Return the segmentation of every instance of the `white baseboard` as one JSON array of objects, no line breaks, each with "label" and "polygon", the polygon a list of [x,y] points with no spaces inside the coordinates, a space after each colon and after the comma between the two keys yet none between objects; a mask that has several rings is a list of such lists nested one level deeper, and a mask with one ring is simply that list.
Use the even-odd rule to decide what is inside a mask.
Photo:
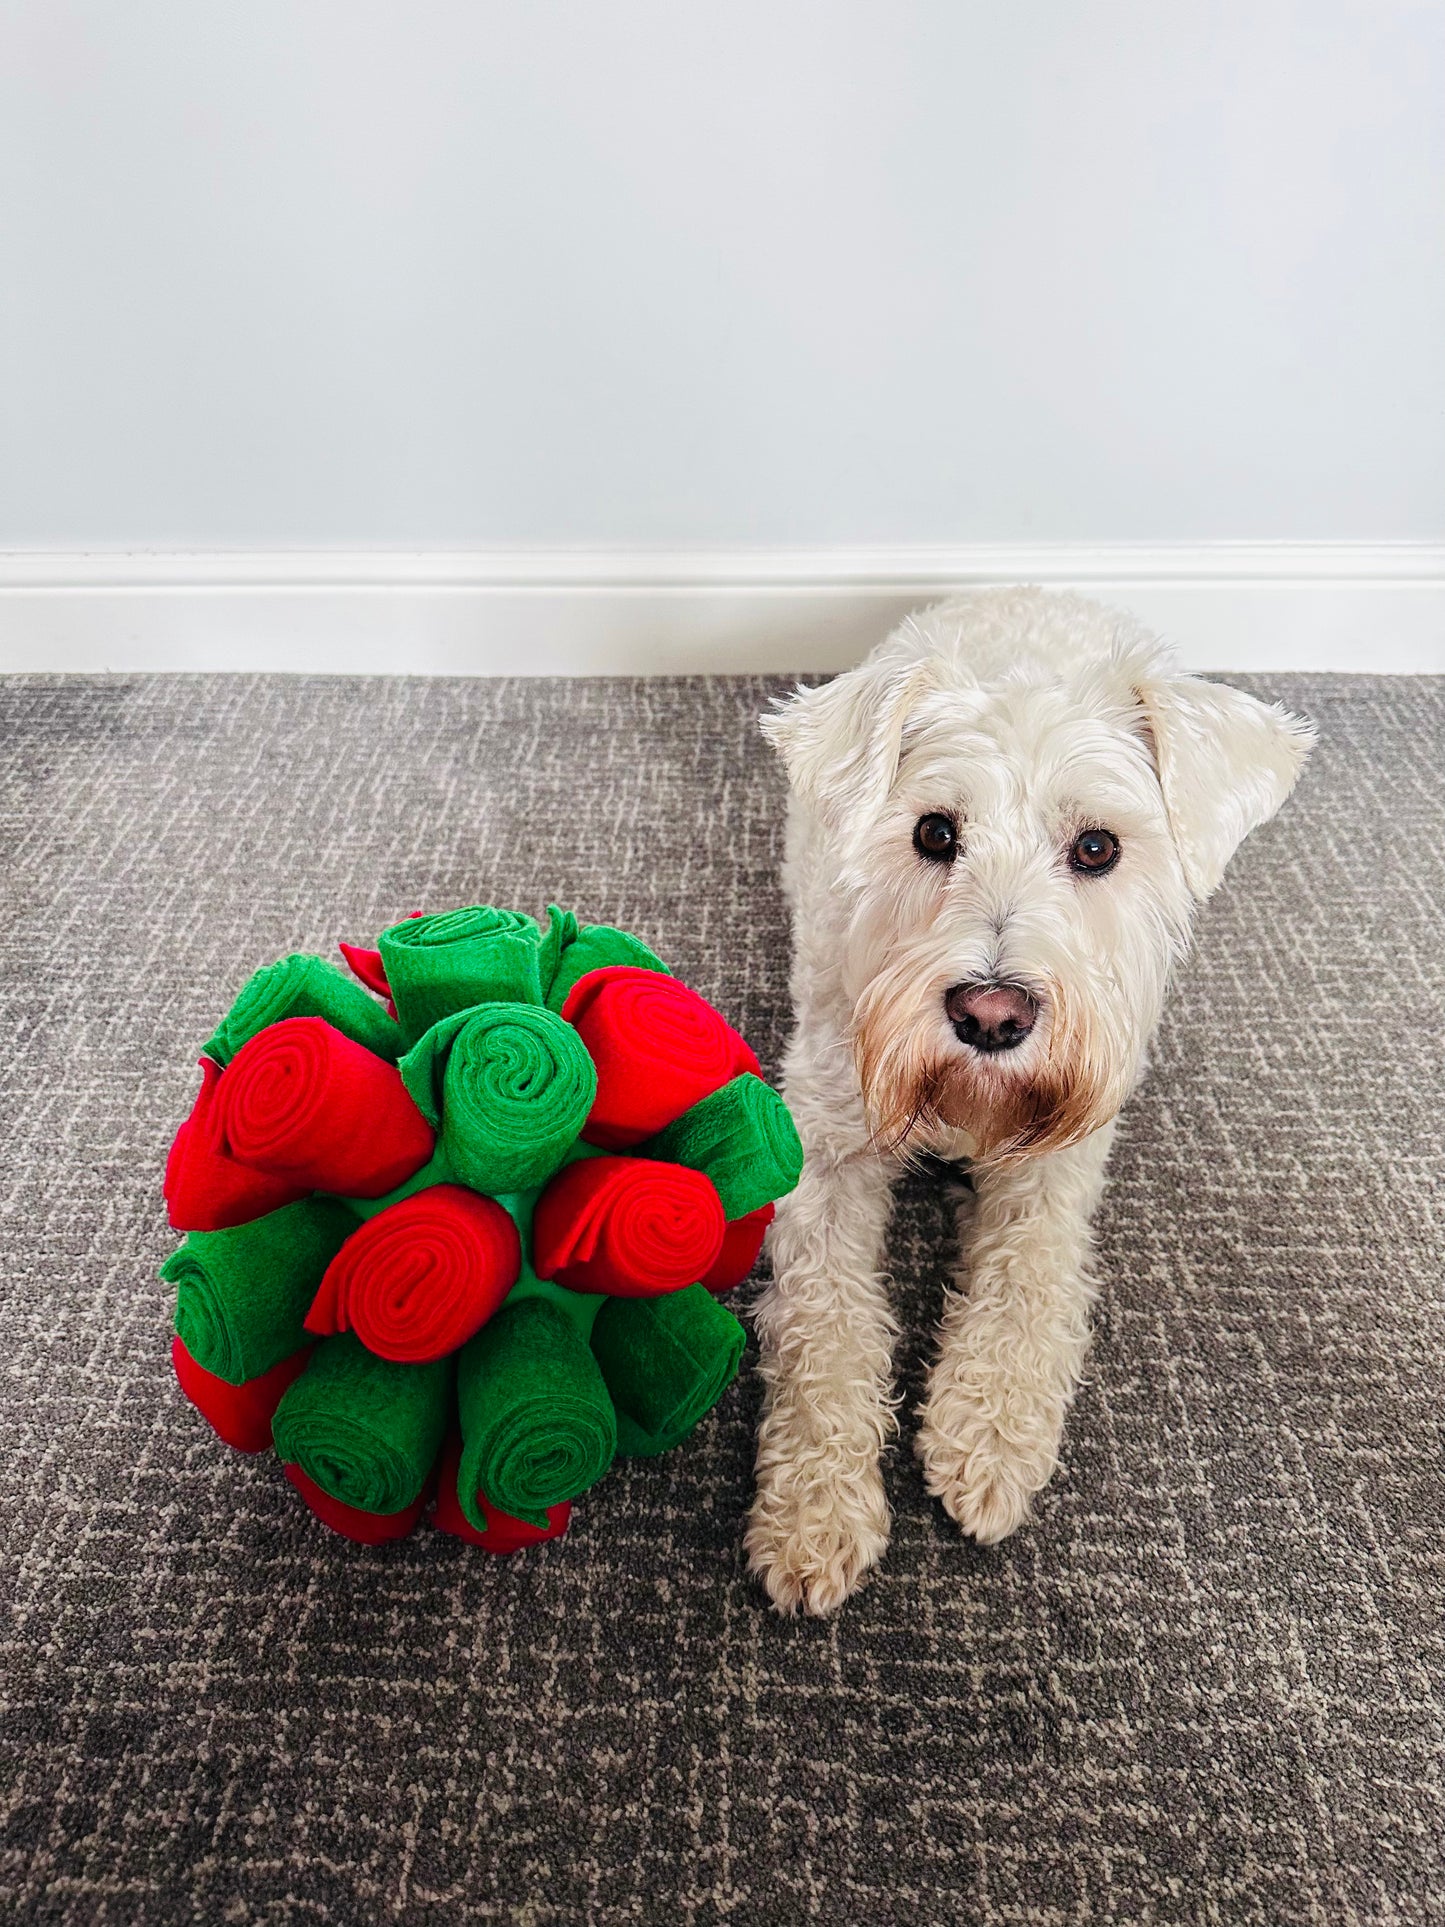
[{"label": "white baseboard", "polygon": [[954,590],[1024,581],[1077,589],[1130,611],[1177,643],[1188,666],[1203,670],[1445,672],[1445,544],[1212,543],[1189,546],[1044,544],[727,551],[508,550],[458,554],[362,552],[0,554],[0,671],[287,671],[353,674],[631,674],[833,670],[854,660],[907,610]]}]

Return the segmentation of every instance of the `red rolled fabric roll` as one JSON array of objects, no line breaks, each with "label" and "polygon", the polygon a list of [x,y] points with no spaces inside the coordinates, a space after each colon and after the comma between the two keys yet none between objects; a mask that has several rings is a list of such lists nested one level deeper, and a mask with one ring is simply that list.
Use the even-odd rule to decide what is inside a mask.
[{"label": "red rolled fabric roll", "polygon": [[201,1057],[202,1085],[191,1113],[177,1132],[168,1157],[163,1186],[171,1226],[182,1231],[214,1231],[248,1223],[307,1195],[310,1188],[239,1163],[226,1155],[221,1143],[221,1119],[218,1103],[222,1069],[212,1058]]},{"label": "red rolled fabric roll", "polygon": [[551,1180],[536,1204],[533,1223],[533,1262],[537,1275],[579,1292],[631,1297],[658,1295],[696,1282],[718,1262],[727,1222],[716,1189],[705,1175],[683,1166],[626,1157],[601,1157],[570,1164]]},{"label": "red rolled fabric roll", "polygon": [[484,1534],[472,1526],[462,1510],[457,1489],[461,1450],[460,1434],[453,1431],[442,1451],[437,1470],[438,1489],[432,1524],[438,1529],[495,1554],[510,1554],[525,1547],[561,1537],[568,1528],[572,1508],[570,1500],[548,1508],[546,1528],[534,1526],[496,1509],[480,1491],[476,1496],[488,1527]]},{"label": "red rolled fabric roll", "polygon": [[351,1330],[370,1352],[398,1363],[421,1363],[440,1358],[459,1348],[497,1311],[520,1273],[521,1240],[513,1219],[499,1204],[457,1185],[441,1183],[388,1206],[350,1236],[329,1265],[305,1320],[306,1329],[321,1336]]},{"label": "red rolled fabric roll", "polygon": [[727,1224],[722,1249],[715,1264],[699,1281],[711,1292],[720,1295],[732,1290],[748,1277],[759,1255],[767,1228],[775,1216],[775,1206],[770,1203],[747,1215]]},{"label": "red rolled fabric roll", "polygon": [[634,966],[619,965],[600,968],[580,978],[568,994],[560,1014],[576,1028],[598,1069],[597,1096],[581,1136],[588,1142],[609,1150],[628,1149],[658,1132],[693,1105],[745,1071],[759,1074],[758,1060],[744,1040],[708,1002],[674,978]]},{"label": "red rolled fabric roll", "polygon": [[272,1445],[272,1420],[283,1393],[305,1367],[310,1347],[303,1347],[266,1372],[239,1385],[232,1385],[199,1365],[178,1335],[172,1339],[171,1358],[180,1389],[211,1426],[221,1440],[239,1451],[256,1455]]},{"label": "red rolled fabric roll", "polygon": [[297,1464],[284,1464],[283,1471],[313,1514],[331,1530],[360,1544],[376,1545],[403,1538],[413,1530],[425,1509],[429,1494],[426,1490],[409,1506],[398,1512],[387,1514],[371,1513],[349,1505],[333,1497],[317,1484]]},{"label": "red rolled fabric roll", "polygon": [[224,1149],[237,1160],[311,1189],[358,1197],[379,1197],[410,1178],[433,1154],[435,1135],[406,1091],[398,1070],[316,1016],[285,1019],[264,1029],[242,1046],[223,1075],[218,1100]]}]

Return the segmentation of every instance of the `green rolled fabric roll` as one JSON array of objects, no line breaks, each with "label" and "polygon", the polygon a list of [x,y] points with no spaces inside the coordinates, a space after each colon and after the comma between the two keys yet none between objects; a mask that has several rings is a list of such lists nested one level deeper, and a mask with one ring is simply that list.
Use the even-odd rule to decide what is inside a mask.
[{"label": "green rolled fabric roll", "polygon": [[379,947],[406,1042],[409,1046],[440,1020],[481,1003],[514,1001],[541,1006],[551,983],[569,926],[566,914],[552,907],[545,933],[531,916],[490,906],[473,906],[399,922],[381,933]]},{"label": "green rolled fabric roll", "polygon": [[576,1030],[541,1005],[487,1003],[435,1023],[399,1064],[403,1081],[423,1116],[440,1132],[440,1153],[460,1182],[489,1196],[540,1187],[561,1163],[586,1120],[596,1095],[597,1071]]},{"label": "green rolled fabric roll", "polygon": [[582,1494],[606,1473],[616,1453],[617,1419],[596,1359],[574,1321],[541,1297],[507,1304],[462,1350],[458,1362],[457,1399],[463,1443],[458,1480],[458,1499],[467,1518],[479,1531],[486,1526],[477,1498],[479,1490],[496,1508],[534,1525],[545,1525],[548,1508]]},{"label": "green rolled fabric roll", "polygon": [[302,1324],[327,1267],[357,1222],[336,1200],[318,1197],[297,1201],[248,1224],[213,1232],[193,1232],[160,1268],[160,1278],[177,1286],[175,1329],[197,1365],[236,1386],[263,1373],[311,1341]]},{"label": "green rolled fabric roll", "polygon": [[250,1038],[274,1023],[292,1017],[321,1017],[349,1038],[393,1063],[404,1048],[400,1027],[364,988],[327,959],[297,952],[255,973],[242,989],[228,1013],[202,1049],[224,1068]]},{"label": "green rolled fabric roll", "polygon": [[693,1167],[710,1177],[722,1200],[726,1218],[732,1222],[791,1192],[802,1173],[803,1149],[785,1102],[755,1074],[743,1073],[691,1107],[665,1129],[639,1147],[637,1154]]},{"label": "green rolled fabric roll", "polygon": [[449,1418],[453,1367],[449,1358],[422,1364],[400,1364],[372,1355],[352,1333],[324,1338],[314,1349],[306,1367],[281,1398],[272,1425],[275,1448],[283,1463],[296,1464],[330,1496],[367,1512],[395,1513],[411,1505],[420,1495],[442,1445]]},{"label": "green rolled fabric roll", "polygon": [[616,1409],[619,1455],[656,1456],[677,1446],[716,1403],[737,1373],[746,1340],[742,1325],[704,1286],[696,1283],[683,1290],[649,1298],[607,1298],[592,1327],[591,1345]]},{"label": "green rolled fabric roll", "polygon": [[639,939],[624,931],[605,925],[578,925],[573,917],[572,924],[576,934],[564,946],[546,998],[549,1009],[559,1011],[577,980],[597,969],[615,965],[626,965],[671,975],[666,965]]}]

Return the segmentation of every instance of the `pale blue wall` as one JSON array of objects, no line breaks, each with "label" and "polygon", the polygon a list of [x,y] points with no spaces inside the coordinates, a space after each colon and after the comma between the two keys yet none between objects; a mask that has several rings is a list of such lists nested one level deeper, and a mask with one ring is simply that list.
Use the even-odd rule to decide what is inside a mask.
[{"label": "pale blue wall", "polygon": [[14,0],[0,18],[0,547],[546,543],[956,541],[991,539],[1418,538],[1445,534],[1445,7],[1388,0],[1167,4],[1162,0],[824,0],[371,0]]}]

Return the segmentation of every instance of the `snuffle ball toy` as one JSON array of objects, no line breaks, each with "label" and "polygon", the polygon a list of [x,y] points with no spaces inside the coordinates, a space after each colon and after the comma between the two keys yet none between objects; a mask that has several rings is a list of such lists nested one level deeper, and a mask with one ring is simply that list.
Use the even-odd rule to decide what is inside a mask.
[{"label": "snuffle ball toy", "polygon": [[433,1525],[500,1554],[563,1534],[575,1500],[621,1456],[656,1456],[681,1442],[733,1381],[744,1346],[743,1328],[719,1299],[751,1272],[776,1200],[797,1183],[803,1155],[791,1118],[741,1036],[634,936],[551,907],[546,920],[480,905],[405,920],[382,932],[376,950],[340,945],[352,975],[319,956],[291,955],[252,976],[204,1048],[201,1091],[170,1152],[164,1186],[172,1226],[189,1234],[160,1272],[177,1290],[172,1358],[181,1389],[227,1444],[254,1454],[272,1446],[308,1507],[333,1530],[370,1545],[409,1534],[434,1498]]}]

